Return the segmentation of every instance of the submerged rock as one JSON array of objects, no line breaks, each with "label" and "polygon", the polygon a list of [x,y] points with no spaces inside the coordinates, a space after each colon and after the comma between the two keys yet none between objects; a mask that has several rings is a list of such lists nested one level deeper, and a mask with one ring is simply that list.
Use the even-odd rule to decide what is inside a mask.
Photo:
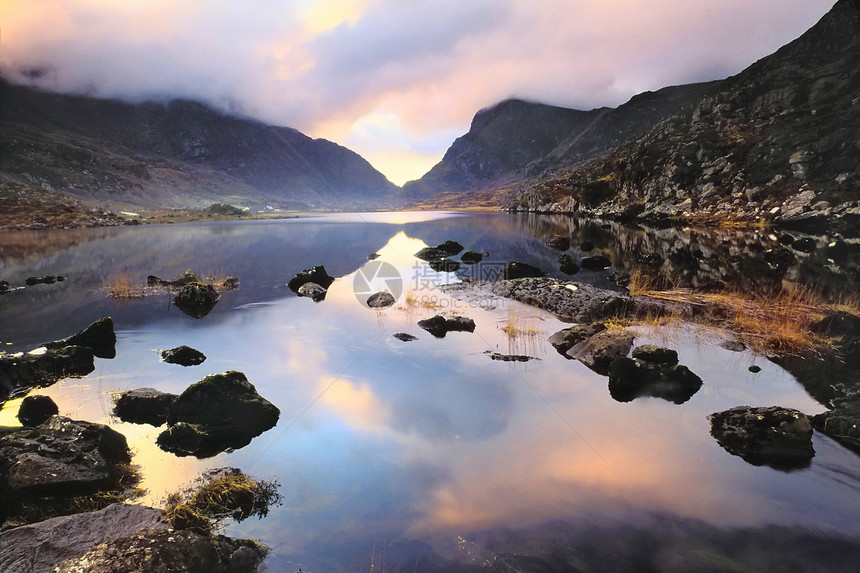
[{"label": "submerged rock", "polygon": [[57,405],[49,396],[39,395],[28,395],[22,401],[17,416],[18,420],[23,426],[30,427],[38,426],[48,420],[50,417],[59,413],[59,409]]},{"label": "submerged rock", "polygon": [[407,333],[400,332],[393,334],[393,338],[394,337],[404,342],[408,342],[413,341],[419,338],[415,336]]},{"label": "submerged rock", "polygon": [[492,360],[502,361],[509,362],[526,362],[532,360],[539,360],[538,358],[525,355],[507,354],[503,354],[494,352],[489,355]]},{"label": "submerged rock", "polygon": [[0,403],[11,397],[23,394],[35,387],[50,386],[62,378],[84,376],[95,370],[93,353],[90,348],[81,346],[66,346],[55,350],[39,349],[30,353],[0,356]]},{"label": "submerged rock", "polygon": [[447,318],[441,315],[437,315],[431,318],[419,321],[418,325],[436,338],[444,338],[447,333],[452,331],[473,332],[476,326],[474,321],[470,318],[457,316],[452,318]]},{"label": "submerged rock", "polygon": [[308,282],[303,284],[298,288],[297,293],[300,296],[310,298],[315,302],[319,302],[325,299],[328,290],[315,282]]},{"label": "submerged rock", "polygon": [[[158,445],[164,449],[180,455],[193,455],[203,458],[228,450],[244,447],[255,437],[274,426],[278,420],[280,412],[276,406],[258,394],[255,388],[241,372],[229,371],[224,373],[211,375],[190,386],[168,405],[167,423],[170,427],[158,437]],[[188,427],[176,428],[181,422]]]},{"label": "submerged rock", "polygon": [[574,275],[580,271],[580,267],[571,256],[565,253],[561,253],[557,259],[560,265],[559,267],[559,271],[567,275]]},{"label": "submerged rock", "polygon": [[53,518],[36,523],[17,527],[0,533],[0,571],[20,573],[44,573],[64,560],[77,557],[100,543],[129,536],[143,530],[164,530],[168,527],[163,518],[164,512],[155,508],[119,503],[115,503],[100,510]]},{"label": "submerged rock", "polygon": [[204,571],[208,573],[251,573],[259,570],[269,549],[263,545],[250,539],[235,539],[221,535],[209,536],[187,530],[171,531],[156,529],[140,531],[129,536],[108,541],[92,548],[82,555],[63,562],[52,569],[50,573],[114,573],[118,571],[133,571],[137,573],[154,573],[188,571]]},{"label": "submerged rock", "polygon": [[293,292],[298,294],[299,288],[306,283],[315,283],[319,285],[324,289],[328,289],[335,279],[327,273],[323,265],[316,265],[310,269],[306,269],[296,275],[289,281],[287,285]]},{"label": "submerged rock", "polygon": [[725,450],[756,466],[766,465],[775,469],[788,471],[808,467],[814,454],[812,439],[813,428],[812,423],[806,415],[796,410],[774,406],[754,408],[747,406],[740,406],[729,410],[712,414],[708,417],[711,423],[711,434]]},{"label": "submerged rock", "polygon": [[35,276],[29,277],[25,279],[25,284],[29,286],[33,286],[39,284],[52,284],[57,282],[57,277],[53,275],[48,275],[44,276]]},{"label": "submerged rock", "polygon": [[385,308],[393,305],[396,301],[395,297],[390,293],[386,291],[380,291],[369,296],[366,302],[366,305],[371,308]]},{"label": "submerged rock", "polygon": [[567,251],[570,247],[570,241],[569,237],[559,236],[557,235],[552,238],[546,242],[546,245],[552,249],[558,251]]},{"label": "submerged rock", "polygon": [[619,402],[628,402],[643,396],[657,397],[680,405],[688,400],[702,387],[703,381],[685,366],[677,364],[677,354],[673,361],[669,356],[659,356],[664,362],[647,361],[641,358],[631,358],[623,357],[613,360],[608,369],[610,395]]},{"label": "submerged rock", "polygon": [[581,268],[592,271],[600,271],[606,269],[612,265],[611,261],[606,257],[602,255],[596,255],[584,258],[580,262]]},{"label": "submerged rock", "polygon": [[569,355],[575,358],[596,372],[606,374],[611,363],[617,358],[624,357],[630,352],[635,337],[633,333],[625,329],[613,328],[600,331],[584,341],[577,344],[568,351]]},{"label": "submerged rock", "polygon": [[214,307],[221,297],[211,285],[194,282],[185,285],[180,289],[173,301],[176,306],[186,314],[194,318],[201,318],[206,316]]},{"label": "submerged rock", "polygon": [[174,348],[160,351],[160,357],[164,362],[186,366],[198,365],[202,363],[206,360],[206,356],[201,352],[195,349],[185,345]]},{"label": "submerged rock", "polygon": [[472,250],[468,250],[463,252],[461,256],[461,261],[465,264],[475,264],[481,262],[484,256],[487,256],[483,253],[480,253]]},{"label": "submerged rock", "polygon": [[447,252],[442,250],[435,247],[425,247],[420,250],[413,255],[422,260],[426,261],[430,261],[439,260],[449,255]]},{"label": "submerged rock", "polygon": [[460,262],[455,260],[447,259],[429,260],[429,265],[434,271],[439,272],[446,272],[448,273],[457,271],[460,267]]},{"label": "submerged rock", "polygon": [[815,428],[823,432],[844,445],[849,447],[856,451],[860,452],[860,400],[847,400],[840,403],[832,410],[817,415],[812,418]]},{"label": "submerged rock", "polygon": [[169,406],[176,400],[177,395],[163,392],[150,388],[142,388],[123,392],[115,398],[113,413],[124,422],[141,424],[145,423],[157,427],[166,423]]},{"label": "submerged rock", "polygon": [[535,278],[544,277],[547,273],[538,268],[528,264],[515,261],[509,263],[502,269],[501,274],[502,278],[506,280],[525,278]]},{"label": "submerged rock", "polygon": [[105,317],[95,321],[80,332],[63,339],[46,343],[45,347],[52,350],[68,346],[81,346],[90,348],[96,357],[107,359],[113,359],[116,355],[115,345],[116,339],[112,317]]}]

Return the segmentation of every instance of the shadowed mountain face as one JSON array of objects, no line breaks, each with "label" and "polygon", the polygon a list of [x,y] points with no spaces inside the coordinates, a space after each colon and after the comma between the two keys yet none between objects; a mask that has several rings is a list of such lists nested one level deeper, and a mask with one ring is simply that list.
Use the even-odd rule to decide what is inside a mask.
[{"label": "shadowed mountain face", "polygon": [[0,186],[45,189],[110,206],[173,207],[197,207],[220,201],[242,206],[259,206],[351,208],[389,206],[396,187],[356,153],[326,140],[310,138],[291,128],[269,126],[259,122],[225,115],[196,102],[177,100],[164,104],[151,103],[135,104],[77,96],[52,94],[0,81]]},{"label": "shadowed mountain face", "polygon": [[[507,210],[542,212],[582,212],[598,216],[633,217],[645,220],[721,220],[727,217],[771,221],[795,228],[849,230],[860,225],[860,139],[860,16],[860,1],[842,0],[803,36],[735,76],[719,81],[666,88],[637,95],[621,107],[581,112],[531,104],[531,114],[519,113],[509,101],[477,114],[469,132],[452,145],[442,162],[422,178],[403,187],[410,198],[422,199],[431,194],[448,192],[447,202],[494,202]],[[493,136],[502,124],[508,133],[528,134],[530,155],[501,166],[495,158],[509,156],[522,147],[515,137]]]}]

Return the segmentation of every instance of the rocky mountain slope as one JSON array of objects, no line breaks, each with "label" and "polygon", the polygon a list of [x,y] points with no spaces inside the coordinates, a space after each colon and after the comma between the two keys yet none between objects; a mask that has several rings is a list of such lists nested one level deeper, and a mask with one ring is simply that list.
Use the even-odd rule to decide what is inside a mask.
[{"label": "rocky mountain slope", "polygon": [[200,207],[217,201],[260,209],[267,205],[288,208],[360,208],[390,206],[398,188],[357,154],[330,141],[310,138],[293,129],[266,125],[256,121],[225,115],[196,102],[178,100],[167,103],[128,104],[116,101],[47,93],[0,80],[0,193],[26,193],[27,189],[55,192],[110,208]]},{"label": "rocky mountain slope", "polygon": [[[839,0],[828,14],[801,37],[731,78],[711,83],[674,87],[637,96],[615,110],[595,110],[594,121],[578,131],[574,128],[541,157],[521,168],[519,182],[494,186],[491,174],[472,184],[467,193],[446,200],[464,202],[492,200],[513,211],[582,213],[606,217],[711,222],[742,220],[768,222],[808,229],[829,229],[857,233],[860,228],[860,40],[860,1]],[[446,156],[434,170],[457,171],[458,165],[450,159],[480,152],[480,147],[462,149],[462,143],[480,138],[475,125]],[[505,154],[504,150],[493,149],[495,155]]]}]

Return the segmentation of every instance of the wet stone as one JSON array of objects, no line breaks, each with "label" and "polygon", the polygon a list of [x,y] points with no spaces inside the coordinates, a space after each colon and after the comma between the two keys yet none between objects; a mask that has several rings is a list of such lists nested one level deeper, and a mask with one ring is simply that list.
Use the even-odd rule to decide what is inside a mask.
[{"label": "wet stone", "polygon": [[201,352],[195,349],[185,345],[174,348],[160,351],[160,357],[164,362],[186,366],[198,365],[202,363],[206,360],[206,356]]},{"label": "wet stone", "polygon": [[59,409],[57,405],[49,396],[39,395],[31,395],[24,398],[22,401],[17,414],[17,418],[23,426],[32,427],[37,426],[47,421],[50,417],[59,413]]}]

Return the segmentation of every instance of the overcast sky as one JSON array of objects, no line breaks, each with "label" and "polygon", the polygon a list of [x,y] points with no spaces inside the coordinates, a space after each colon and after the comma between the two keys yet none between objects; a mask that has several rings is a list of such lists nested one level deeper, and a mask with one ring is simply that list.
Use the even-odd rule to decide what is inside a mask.
[{"label": "overcast sky", "polygon": [[671,85],[728,77],[802,34],[832,7],[836,0],[149,0],[0,0],[0,67],[7,78],[22,82],[21,72],[39,69],[46,73],[33,82],[53,90],[140,101],[176,97],[192,98],[345,145],[362,155],[396,184],[419,177],[441,158],[454,139],[466,132],[476,111],[512,96],[579,109],[620,105],[639,92]]}]

